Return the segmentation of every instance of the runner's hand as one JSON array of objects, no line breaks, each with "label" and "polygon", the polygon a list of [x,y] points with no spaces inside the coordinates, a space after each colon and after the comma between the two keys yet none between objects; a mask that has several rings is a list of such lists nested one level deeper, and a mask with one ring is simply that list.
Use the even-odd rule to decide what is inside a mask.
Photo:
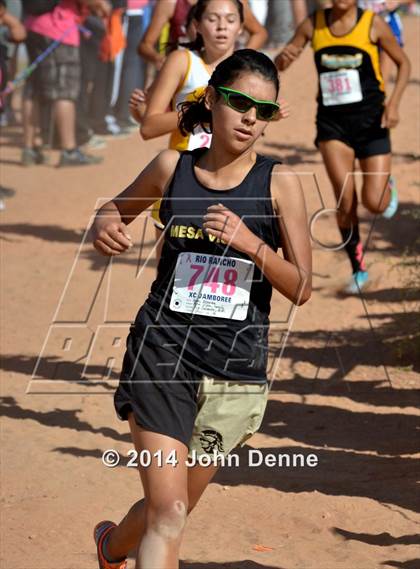
[{"label": "runner's hand", "polygon": [[288,66],[297,59],[302,52],[302,48],[297,47],[292,44],[290,44],[285,47],[275,59],[274,62],[277,67],[279,66],[280,62],[284,63]]},{"label": "runner's hand", "polygon": [[106,256],[114,256],[119,255],[129,249],[133,246],[132,239],[128,232],[127,227],[121,220],[118,214],[111,212],[104,211],[98,213],[91,229],[91,234],[94,247],[97,251]]},{"label": "runner's hand", "polygon": [[385,107],[382,117],[381,124],[381,128],[394,128],[398,124],[399,120],[399,115],[397,105],[387,104]]},{"label": "runner's hand", "polygon": [[251,243],[257,238],[248,228],[239,216],[221,204],[217,204],[207,208],[207,213],[204,217],[204,222],[203,227],[205,232],[220,239],[231,247],[241,252],[249,251]]},{"label": "runner's hand", "polygon": [[129,101],[129,107],[132,117],[139,123],[143,122],[144,115],[146,111],[147,105],[146,100],[147,102],[147,97],[146,92],[140,89],[135,89],[131,94]]},{"label": "runner's hand", "polygon": [[277,116],[277,120],[280,120],[285,119],[289,117],[291,113],[291,109],[290,105],[284,98],[280,98],[278,102],[280,106],[280,109]]}]

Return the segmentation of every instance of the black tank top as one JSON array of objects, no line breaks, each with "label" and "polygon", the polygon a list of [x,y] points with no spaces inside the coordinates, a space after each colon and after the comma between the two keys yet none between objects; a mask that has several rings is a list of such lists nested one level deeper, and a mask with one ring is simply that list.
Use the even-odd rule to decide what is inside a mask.
[{"label": "black tank top", "polygon": [[[194,163],[208,149],[202,148],[181,153],[174,175],[161,203],[160,216],[167,229],[157,276],[148,298],[136,318],[136,326],[140,331],[153,321],[153,330],[148,330],[145,340],[149,345],[154,344],[169,350],[176,350],[182,357],[182,364],[199,372],[230,379],[262,382],[266,380],[269,316],[272,286],[246,255],[207,235],[203,230],[203,218],[209,205],[221,203],[242,218],[249,229],[276,252],[280,244],[278,223],[272,207],[270,187],[272,167],[277,163],[272,159],[258,155],[255,164],[239,185],[228,190],[212,190],[200,183],[194,172]],[[247,301],[238,300],[235,295],[246,280],[249,290]]]}]

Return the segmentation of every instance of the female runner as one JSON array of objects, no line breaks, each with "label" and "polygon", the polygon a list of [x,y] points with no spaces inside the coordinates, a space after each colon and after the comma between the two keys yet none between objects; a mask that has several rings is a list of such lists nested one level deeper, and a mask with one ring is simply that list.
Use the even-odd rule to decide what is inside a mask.
[{"label": "female runner", "polygon": [[[161,35],[166,25],[170,25],[169,36],[169,45],[175,44],[181,39],[185,37],[185,32],[187,16],[192,6],[196,4],[197,0],[168,0],[157,2],[153,12],[150,25],[142,39],[139,45],[138,50],[140,56],[154,64],[158,70],[161,68],[165,60],[165,55],[156,49]],[[248,48],[257,49],[261,48],[264,44],[268,36],[267,32],[254,16],[250,8],[247,0],[243,0],[244,16],[244,27],[249,35],[247,46]]]},{"label": "female runner", "polygon": [[[148,103],[141,127],[141,134],[145,140],[171,133],[169,148],[177,150],[191,150],[195,148],[209,146],[212,135],[198,126],[193,133],[181,133],[178,127],[178,105],[188,100],[195,99],[204,92],[213,70],[220,61],[233,53],[237,39],[241,32],[244,19],[242,2],[238,0],[199,0],[194,6],[194,20],[197,34],[195,40],[169,55],[155,81],[147,97]],[[161,238],[164,227],[159,215],[160,201],[152,207],[152,217],[156,230],[156,256],[159,261],[163,242]],[[132,99],[136,97],[134,93]]]},{"label": "female runner", "polygon": [[[172,133],[169,147],[178,150],[193,149],[198,146],[208,146],[208,137],[204,137],[200,144],[200,136],[203,132],[182,136],[178,128],[178,104],[201,94],[205,89],[212,73],[218,63],[233,53],[236,41],[241,32],[243,21],[243,7],[240,0],[199,0],[195,6],[194,17],[197,33],[196,39],[170,54],[160,72],[148,97],[147,110],[142,122],[141,133],[144,139],[152,138],[165,134]],[[172,107],[172,112],[167,111],[168,107]]]},{"label": "female runner", "polygon": [[[380,213],[388,219],[395,214],[398,204],[398,198],[395,186],[389,182],[391,166],[391,149],[389,130],[399,123],[399,104],[409,78],[410,64],[387,24],[372,12],[359,9],[356,0],[332,0],[332,8],[318,11],[303,21],[290,42],[276,58],[276,64],[281,71],[286,70],[300,54],[308,41],[312,42],[319,79],[319,86],[316,143],[320,151],[337,199],[337,218],[344,245],[352,266],[352,276],[344,291],[350,294],[357,294],[368,281],[359,229],[357,210],[357,197],[354,181],[355,159],[358,159],[363,175],[362,202],[371,213]],[[384,85],[379,63],[379,47],[388,54],[398,67],[398,74],[394,90],[385,105]]]},{"label": "female runner", "polygon": [[139,466],[145,497],[134,505],[119,525],[104,520],[95,527],[95,535],[100,569],[123,569],[128,551],[137,546],[136,569],[174,569],[178,567],[180,545],[188,513],[193,509],[218,468],[217,459],[209,467],[187,464],[188,456],[224,456],[247,439],[259,428],[267,401],[267,379],[266,372],[270,302],[273,287],[295,304],[304,304],[311,295],[311,248],[303,194],[298,178],[283,166],[255,153],[254,145],[278,110],[277,98],[279,87],[277,70],[269,58],[253,50],[240,50],[220,63],[213,73],[204,96],[184,106],[180,128],[189,133],[198,125],[210,125],[212,136],[211,147],[182,152],[166,150],[159,154],[117,198],[104,205],[98,212],[92,229],[94,245],[99,252],[109,256],[120,255],[133,245],[126,225],[158,198],[162,198],[162,215],[166,225],[165,240],[157,278],[130,331],[119,387],[115,395],[115,407],[120,418],[128,420],[136,450],[151,457],[150,466]]}]

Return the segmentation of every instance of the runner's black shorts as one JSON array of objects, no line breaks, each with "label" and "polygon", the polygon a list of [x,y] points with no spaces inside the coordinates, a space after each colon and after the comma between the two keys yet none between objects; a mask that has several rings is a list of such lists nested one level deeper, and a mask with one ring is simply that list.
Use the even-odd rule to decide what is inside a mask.
[{"label": "runner's black shorts", "polygon": [[317,131],[317,135],[315,141],[316,146],[319,146],[319,142],[331,140],[339,140],[354,150],[356,158],[366,158],[377,155],[388,154],[391,152],[391,146],[389,129],[381,127],[381,121],[384,107],[380,106],[373,109],[356,112],[347,112],[343,109],[341,110],[327,111],[324,109],[319,110],[316,121]]},{"label": "runner's black shorts", "polygon": [[[57,48],[50,53],[38,66],[29,77],[25,85],[24,94],[24,98],[50,101],[63,100],[77,101],[79,95],[81,75],[80,52],[79,47],[71,45],[59,44]],[[26,46],[29,59],[31,63],[40,55],[55,41],[45,36],[29,31],[26,40]]]},{"label": "runner's black shorts", "polygon": [[180,359],[180,347],[157,342],[149,344],[144,343],[144,330],[139,330],[134,324],[127,339],[127,348],[124,358],[119,385],[114,396],[115,409],[119,418],[125,421],[132,412],[136,424],[143,429],[176,439],[188,447],[190,456],[194,451],[197,456],[216,452],[225,456],[235,447],[244,445],[249,438],[258,430],[262,422],[268,398],[268,385],[266,381],[258,384],[221,378],[200,373]]}]

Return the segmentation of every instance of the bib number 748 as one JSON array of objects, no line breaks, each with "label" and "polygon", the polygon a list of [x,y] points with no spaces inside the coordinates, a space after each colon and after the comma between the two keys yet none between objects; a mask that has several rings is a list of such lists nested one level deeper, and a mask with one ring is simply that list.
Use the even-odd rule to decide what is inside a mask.
[{"label": "bib number 748", "polygon": [[[238,276],[238,272],[234,269],[229,269],[224,272],[223,279],[223,284],[220,280],[220,268],[211,267],[208,271],[203,280],[203,287],[209,287],[212,293],[217,293],[220,287],[223,294],[226,295],[231,296],[235,293],[236,283]],[[194,271],[188,285],[188,290],[193,290],[195,284],[205,269],[204,265],[191,265],[191,269]]]},{"label": "bib number 748", "polygon": [[186,252],[179,254],[175,271],[175,276],[170,304],[170,309],[174,311],[238,320],[245,320],[248,310],[254,267],[254,263],[244,259]]}]

